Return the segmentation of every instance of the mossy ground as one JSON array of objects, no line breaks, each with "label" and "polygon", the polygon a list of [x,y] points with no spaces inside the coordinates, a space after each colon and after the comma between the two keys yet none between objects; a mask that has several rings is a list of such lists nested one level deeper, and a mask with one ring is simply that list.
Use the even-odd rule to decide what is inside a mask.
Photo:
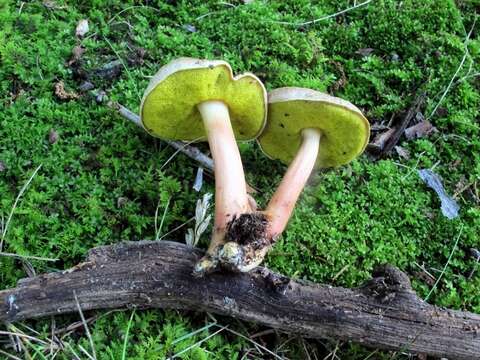
[{"label": "mossy ground", "polygon": [[[269,89],[282,86],[304,86],[342,96],[360,107],[373,124],[387,124],[392,117],[401,114],[422,91],[428,95],[422,111],[440,131],[428,138],[400,142],[411,153],[410,161],[391,155],[377,162],[364,156],[345,167],[316,174],[301,199],[286,233],[267,260],[267,266],[294,277],[352,287],[361,284],[377,264],[390,262],[409,274],[420,297],[428,295],[433,286],[418,274],[421,266],[438,278],[452,250],[454,254],[428,301],[443,306],[480,313],[480,268],[470,277],[476,263],[468,249],[480,247],[480,210],[478,201],[480,172],[479,78],[480,46],[478,23],[466,45],[464,41],[475,20],[478,2],[442,0],[411,1],[377,0],[342,15],[299,28],[279,21],[295,23],[322,17],[353,5],[353,1],[254,1],[250,3],[206,1],[158,1],[144,5],[135,2],[95,1],[0,2],[0,219],[5,224],[18,193],[37,167],[42,165],[16,208],[4,240],[4,252],[61,259],[54,263],[30,260],[36,273],[66,268],[82,260],[90,247],[127,240],[151,239],[164,234],[193,217],[199,194],[192,189],[197,166],[181,154],[163,166],[175,151],[85,95],[76,100],[62,101],[54,93],[54,84],[62,79],[68,91],[76,91],[85,73],[92,74],[95,86],[136,112],[149,77],[172,58],[186,56],[227,60],[237,72],[249,70],[260,77]],[[122,359],[127,324],[131,324],[125,355],[126,359],[163,359],[205,339],[179,357],[187,359],[239,359],[251,350],[247,358],[263,358],[253,344],[229,330],[249,336],[263,328],[218,317],[219,326],[229,325],[219,333],[212,317],[203,314],[166,311],[98,313],[102,317],[90,325],[98,359]],[[322,342],[269,334],[254,339],[278,355],[296,359],[332,357],[347,358],[401,358],[403,354],[384,353],[341,342]],[[254,144],[242,144],[241,148],[249,182],[259,189],[259,203],[264,206],[285,167],[265,158]],[[442,177],[450,195],[464,188],[457,196],[461,209],[459,218],[449,221],[440,214],[438,197],[417,177],[416,169],[433,167]],[[27,274],[20,260],[0,256],[0,288],[10,287]],[[85,332],[78,330],[63,339],[68,346],[55,357],[69,360],[74,352],[86,359],[79,346],[91,351]],[[41,338],[50,337],[51,320],[18,323],[18,329]],[[119,76],[109,79],[94,70],[119,59],[123,62]],[[48,347],[34,342],[25,345],[32,359],[50,359]],[[73,48],[81,43],[86,50],[77,68],[67,65]],[[80,19],[89,19],[90,30],[82,41],[75,37],[75,26]],[[77,320],[78,316],[56,318],[57,328]],[[170,239],[184,241],[184,228],[167,235]],[[464,62],[445,97],[441,98],[464,57]],[[55,143],[48,142],[51,129],[59,135]],[[206,181],[202,192],[212,191],[212,181]],[[1,350],[13,353],[3,337]],[[206,247],[207,235],[199,245]],[[441,99],[437,112],[432,112]]]}]

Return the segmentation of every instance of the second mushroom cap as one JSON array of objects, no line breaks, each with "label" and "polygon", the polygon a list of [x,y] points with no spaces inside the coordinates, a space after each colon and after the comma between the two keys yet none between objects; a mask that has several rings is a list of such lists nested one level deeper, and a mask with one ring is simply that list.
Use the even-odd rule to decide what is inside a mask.
[{"label": "second mushroom cap", "polygon": [[358,108],[349,102],[311,89],[291,87],[285,87],[273,90],[269,94],[268,120],[264,131],[258,139],[261,148],[269,157],[280,160],[285,163],[290,163],[295,156],[302,141],[301,133],[303,129],[311,128],[320,130],[321,140],[316,163],[317,167],[334,167],[346,164],[363,152],[368,142],[369,136],[369,123]]}]

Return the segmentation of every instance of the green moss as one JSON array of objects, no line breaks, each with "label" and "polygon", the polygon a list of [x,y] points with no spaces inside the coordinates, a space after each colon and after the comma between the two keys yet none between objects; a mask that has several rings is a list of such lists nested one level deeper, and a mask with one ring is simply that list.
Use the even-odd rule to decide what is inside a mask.
[{"label": "green moss", "polygon": [[[379,0],[336,17],[305,26],[294,26],[278,22],[300,23],[325,16],[351,6],[351,2],[325,1],[317,4],[307,0],[236,2],[227,5],[219,1],[138,3],[111,1],[0,3],[0,163],[0,224],[5,224],[18,192],[41,163],[40,169],[15,210],[4,240],[4,252],[61,259],[54,263],[30,260],[36,272],[62,270],[82,260],[90,247],[126,240],[153,239],[176,228],[194,215],[196,200],[201,196],[192,189],[197,166],[180,154],[164,165],[175,151],[84,95],[77,100],[63,101],[54,96],[54,84],[61,79],[68,91],[75,91],[88,73],[96,87],[135,111],[139,110],[141,96],[152,74],[172,59],[182,56],[227,60],[236,72],[252,71],[264,81],[268,89],[284,86],[308,87],[342,97],[360,107],[372,124],[385,125],[402,114],[422,91],[428,94],[423,113],[439,130],[428,138],[399,142],[412,156],[408,161],[393,154],[376,163],[365,156],[340,169],[326,171],[316,175],[300,201],[285,235],[266,260],[270,267],[296,277],[346,286],[358,286],[378,263],[391,262],[409,274],[417,291],[424,298],[433,286],[417,275],[422,265],[437,278],[453,250],[452,259],[428,301],[435,304],[480,313],[480,267],[470,276],[476,265],[469,248],[479,248],[480,218],[478,183],[480,177],[479,74],[480,40],[475,29],[464,63],[443,100],[443,96],[465,53],[465,38],[474,21],[474,3],[449,0],[407,1]],[[219,330],[212,326],[173,345],[174,341],[214,321],[203,314],[161,311],[136,311],[127,348],[127,359],[160,359],[183,350]],[[249,182],[259,189],[258,200],[264,206],[285,169],[281,164],[265,158],[255,144],[240,145]],[[90,326],[100,359],[120,358],[130,313],[105,314]],[[181,355],[186,359],[241,358],[253,344],[224,330]],[[335,344],[290,340],[284,335],[267,335],[256,339],[273,351],[290,358],[306,359],[304,349],[322,359],[335,349]],[[459,218],[450,222],[441,215],[439,198],[418,179],[416,168],[432,167],[442,178],[448,194],[456,193],[461,209]],[[0,257],[0,287],[10,287],[27,274],[19,259]],[[366,358],[373,351],[356,345],[340,344],[336,354],[341,358]],[[119,58],[124,65],[118,78],[99,77],[95,70]],[[246,335],[261,331],[261,327],[219,317],[218,322]],[[79,331],[64,339],[80,354],[79,345],[89,350],[89,340]],[[80,19],[89,19],[90,31],[84,39],[75,38],[75,26]],[[82,43],[86,51],[77,65],[67,66],[74,46]],[[51,321],[27,322],[45,338],[50,337]],[[57,317],[57,328],[78,320],[77,316]],[[173,240],[184,241],[184,227],[167,236]],[[58,141],[52,145],[48,139],[51,128],[58,132]],[[376,352],[374,358],[392,358],[389,352]],[[212,191],[212,182],[206,178],[203,191]],[[73,358],[68,348],[56,358]],[[139,56],[138,48],[144,48],[146,56]],[[452,247],[459,235],[458,248]]]}]

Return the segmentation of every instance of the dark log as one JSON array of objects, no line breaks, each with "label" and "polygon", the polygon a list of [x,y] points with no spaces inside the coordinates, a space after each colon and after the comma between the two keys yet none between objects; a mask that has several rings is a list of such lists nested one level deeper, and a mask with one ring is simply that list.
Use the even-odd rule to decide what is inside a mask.
[{"label": "dark log", "polygon": [[195,278],[191,275],[194,264],[203,255],[201,251],[181,244],[166,241],[154,242],[142,241],[95,248],[90,253],[86,261],[64,272],[46,274],[19,281],[17,288],[0,291],[0,322],[10,322],[51,315],[77,312],[75,293],[83,310],[115,308],[130,306],[145,308],[170,308],[212,312],[258,323],[287,332],[296,333],[307,337],[354,341],[371,347],[416,352],[454,359],[478,359],[480,352],[480,315],[466,312],[444,309],[427,304],[416,296],[406,275],[394,267],[384,266],[376,271],[370,281],[355,290],[295,281],[262,268],[250,273],[238,274],[220,272],[201,278]]}]

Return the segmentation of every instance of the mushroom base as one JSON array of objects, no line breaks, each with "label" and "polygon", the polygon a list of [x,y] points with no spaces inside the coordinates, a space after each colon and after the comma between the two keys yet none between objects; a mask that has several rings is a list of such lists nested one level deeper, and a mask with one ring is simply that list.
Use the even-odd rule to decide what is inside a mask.
[{"label": "mushroom base", "polygon": [[270,222],[268,216],[262,212],[254,212],[240,214],[227,223],[225,238],[226,243],[218,247],[214,254],[206,255],[196,266],[194,273],[198,277],[217,270],[224,269],[235,272],[247,272],[258,266],[263,260],[266,254],[276,240],[268,236],[269,232],[268,229]]},{"label": "mushroom base", "polygon": [[245,213],[233,218],[227,225],[227,231],[225,237],[226,241],[232,241],[244,246],[251,246],[255,251],[266,246],[270,245],[271,241],[267,237],[267,232],[268,220],[266,215],[260,212],[256,212],[252,213]]}]

